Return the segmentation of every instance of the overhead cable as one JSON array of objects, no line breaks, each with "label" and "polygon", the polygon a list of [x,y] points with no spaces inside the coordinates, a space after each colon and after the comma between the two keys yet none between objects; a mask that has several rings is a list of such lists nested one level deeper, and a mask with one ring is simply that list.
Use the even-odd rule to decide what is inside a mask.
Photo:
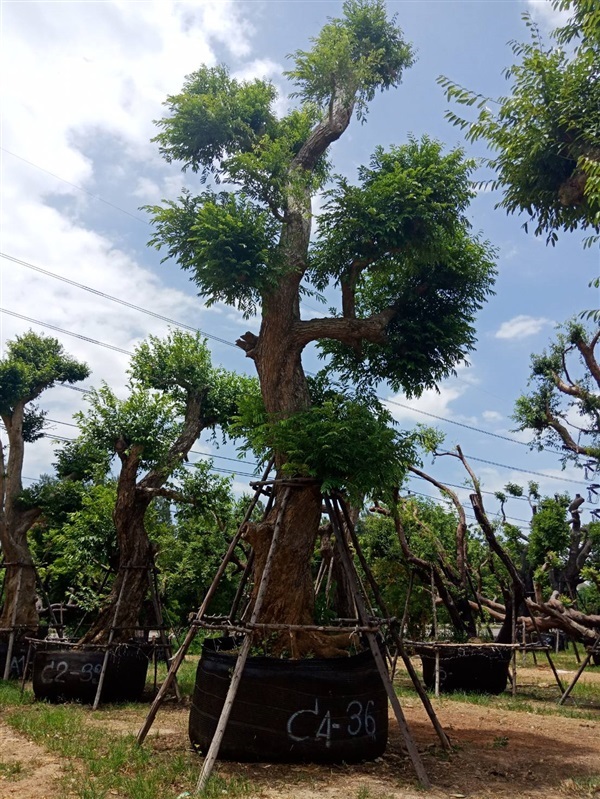
[{"label": "overhead cable", "polygon": [[197,328],[178,321],[171,318],[135,304],[67,278],[0,251],[0,257],[28,268],[93,294],[100,297],[130,308],[183,329],[198,333],[207,338],[232,347],[239,349],[235,343],[220,337],[208,333]]}]

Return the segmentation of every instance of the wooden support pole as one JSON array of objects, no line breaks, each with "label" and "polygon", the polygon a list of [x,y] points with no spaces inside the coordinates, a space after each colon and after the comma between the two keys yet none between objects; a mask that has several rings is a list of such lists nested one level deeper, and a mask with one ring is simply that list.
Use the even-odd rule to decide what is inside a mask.
[{"label": "wooden support pole", "polygon": [[[429,789],[431,784],[425,770],[415,743],[410,732],[397,696],[391,681],[376,637],[374,633],[366,633],[372,654],[402,735],[414,769],[423,788]],[[351,557],[347,542],[340,527],[338,518],[332,506],[332,501],[326,496],[325,501],[334,529],[337,549],[352,590],[359,618],[365,626],[368,622],[368,615],[365,602],[359,590],[356,572]]]},{"label": "wooden support pole", "polygon": [[32,641],[29,641],[28,649],[21,681],[20,694],[22,696],[24,692],[29,665],[30,663],[32,650],[34,645],[33,645]]},{"label": "wooden support pole", "polygon": [[[393,623],[388,626],[398,652],[403,661],[413,685],[423,705],[443,747],[447,751],[451,751],[451,745],[448,737],[440,723],[426,691],[406,651],[403,641],[410,597],[414,582],[414,572],[410,571],[409,586],[400,632],[397,631]],[[346,506],[342,498],[338,498],[337,504],[342,510],[357,556],[369,583],[376,601],[384,615],[390,618],[390,614],[373,573],[364,555]]]},{"label": "wooden support pole", "polygon": [[[196,793],[201,793],[206,785],[212,771],[222,741],[252,642],[251,636],[246,635],[239,653],[227,694],[216,729],[203,765],[196,787]],[[264,600],[284,514],[291,488],[287,487],[285,490],[275,524],[271,541],[250,621],[256,624]]]},{"label": "wooden support pole", "polygon": [[[168,671],[170,664],[170,660],[172,653],[171,646],[166,635],[163,623],[163,617],[159,597],[158,586],[156,576],[156,570],[154,566],[148,573],[149,584],[156,622],[158,628],[163,656]],[[155,646],[154,651],[154,692],[157,688],[157,674],[158,658]],[[176,677],[174,677],[173,684],[177,701],[180,702],[182,697]]]},{"label": "wooden support pole", "polygon": [[[517,612],[515,591],[513,586],[512,597],[512,614],[511,637],[511,643],[517,645]],[[516,697],[517,685],[517,649],[515,648],[512,652],[512,694],[513,698]]]},{"label": "wooden support pole", "polygon": [[432,627],[433,637],[436,641],[438,636],[437,621],[436,594],[434,576],[434,571],[432,566],[431,571],[431,587],[432,609]]},{"label": "wooden support pole", "polygon": [[92,708],[92,710],[96,710],[100,702],[102,689],[106,674],[110,653],[110,649],[117,624],[120,607],[128,574],[128,568],[126,567],[123,579],[118,596],[112,625],[109,634],[106,650],[104,656],[101,672],[99,678],[98,685]]},{"label": "wooden support pole", "polygon": [[559,705],[563,705],[566,700],[577,683],[581,675],[594,655],[600,651],[600,634],[594,644],[588,651],[585,657],[575,675],[571,683],[563,693],[558,702]]},{"label": "wooden support pole", "polygon": [[436,646],[435,653],[435,695],[438,699],[440,695],[440,650]]},{"label": "wooden support pole", "polygon": [[[139,746],[143,743],[153,723],[159,709],[182,663],[189,648],[197,633],[197,626],[192,622],[183,642],[173,658],[168,673],[151,706],[147,716],[138,733],[136,740]],[[211,585],[194,619],[200,620],[204,615],[209,605],[242,534],[244,526],[249,519],[260,498],[260,488],[257,488],[253,499],[248,508],[244,517],[223,558]],[[271,460],[267,466],[263,477],[265,481],[275,461]]]}]

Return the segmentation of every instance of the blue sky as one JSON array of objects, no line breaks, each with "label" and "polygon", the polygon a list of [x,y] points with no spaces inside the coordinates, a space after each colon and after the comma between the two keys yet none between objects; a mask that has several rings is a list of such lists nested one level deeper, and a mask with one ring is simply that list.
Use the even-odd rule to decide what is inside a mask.
[{"label": "blue sky", "polygon": [[[165,95],[179,91],[185,75],[204,63],[226,62],[239,78],[268,77],[281,89],[281,110],[287,108],[289,87],[282,75],[287,54],[306,47],[328,17],[341,14],[341,2],[270,0],[203,2],[4,2],[0,43],[6,86],[3,97],[1,250],[5,254],[229,341],[259,325],[227,307],[204,308],[187,276],[173,264],[160,265],[160,255],[146,246],[151,231],[141,205],[177,195],[183,184],[198,189],[194,176],[182,176],[176,165],[163,164],[151,140]],[[508,483],[538,479],[544,492],[583,491],[586,483],[582,471],[570,466],[563,472],[556,454],[529,452],[527,434],[511,432],[514,401],[526,387],[530,354],[544,349],[557,323],[599,302],[588,284],[598,271],[598,251],[582,249],[582,235],[564,233],[554,249],[522,229],[522,220],[493,209],[499,197],[484,191],[475,198],[469,213],[473,226],[499,248],[497,292],[478,316],[478,348],[457,376],[416,401],[393,395],[382,385],[380,395],[407,407],[389,404],[401,426],[435,421],[447,435],[447,446],[462,445],[489,492]],[[377,96],[364,126],[355,121],[331,152],[336,171],[352,177],[378,144],[388,146],[425,133],[451,146],[464,145],[460,132],[443,119],[448,105],[435,79],[441,74],[493,98],[509,90],[501,71],[512,62],[508,40],[528,37],[520,15],[529,10],[546,33],[558,21],[548,2],[523,0],[417,0],[387,3],[419,58],[397,90]],[[164,334],[168,323],[2,257],[0,297],[0,343],[30,328],[56,335],[70,352],[88,362],[93,371],[87,386],[106,380],[123,394],[127,353],[149,333]],[[84,406],[81,393],[58,387],[43,397],[57,436],[73,436],[71,413]],[[30,478],[50,469],[53,445],[44,439],[28,450],[25,473]],[[252,373],[252,366],[235,347],[211,341],[215,363]],[[465,477],[447,457],[425,467],[439,478],[461,485]],[[112,346],[115,350],[15,317],[15,313]],[[524,502],[514,502],[508,513],[526,523],[529,511]],[[313,300],[302,309],[307,318],[321,312]],[[411,488],[432,495],[428,486],[413,481]],[[485,153],[480,145],[465,148],[473,157]],[[232,462],[216,459],[217,467],[236,468]],[[236,487],[241,489],[247,478],[237,475]],[[236,453],[221,449],[215,454],[231,457]],[[212,451],[205,441],[195,450]],[[450,420],[441,423],[423,411]],[[512,437],[513,443],[488,434]],[[307,352],[308,369],[315,363]],[[490,511],[498,506],[490,496]]]}]

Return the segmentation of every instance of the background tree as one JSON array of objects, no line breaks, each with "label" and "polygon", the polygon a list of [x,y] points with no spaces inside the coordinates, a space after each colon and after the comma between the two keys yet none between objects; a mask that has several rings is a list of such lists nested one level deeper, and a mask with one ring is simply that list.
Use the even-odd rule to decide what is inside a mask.
[{"label": "background tree", "polygon": [[[190,449],[204,430],[225,429],[237,405],[238,395],[249,392],[251,380],[212,367],[208,349],[201,337],[175,331],[163,340],[152,336],[137,347],[131,360],[129,394],[125,400],[119,400],[106,384],[87,395],[90,410],[77,416],[82,433],[73,446],[68,447],[59,455],[59,472],[69,471],[98,451],[118,458],[120,469],[117,480],[116,499],[113,515],[118,549],[118,571],[103,609],[84,638],[84,642],[104,643],[113,624],[118,630],[114,640],[129,638],[137,625],[139,614],[148,591],[148,570],[154,566],[154,550],[146,529],[146,512],[157,497],[173,501],[186,498],[177,482]],[[117,601],[123,588],[123,597],[116,617]]]},{"label": "background tree", "polygon": [[0,629],[10,628],[13,623],[24,632],[37,630],[39,619],[36,607],[36,578],[27,536],[32,525],[41,513],[41,506],[22,501],[22,471],[26,444],[43,436],[44,414],[33,402],[44,392],[58,383],[74,384],[90,375],[87,365],[69,357],[56,339],[29,332],[7,343],[5,356],[0,362],[0,414],[8,440],[7,449],[0,438],[0,543],[4,560],[8,564],[19,564],[27,567],[22,569],[17,565],[7,567],[2,611],[0,615]]},{"label": "background tree", "polygon": [[[315,241],[311,247],[311,197],[325,186],[329,177],[328,148],[346,132],[353,116],[363,121],[375,92],[397,86],[414,56],[381,1],[346,0],[341,18],[328,20],[308,51],[296,51],[290,77],[300,104],[279,119],[274,113],[275,87],[264,81],[239,82],[224,67],[202,67],[188,77],[180,94],[168,97],[157,140],[164,157],[200,174],[202,182],[229,187],[224,191],[209,187],[199,194],[184,193],[178,200],[150,209],[157,230],[152,242],[190,272],[207,304],[222,301],[238,307],[246,316],[261,313],[259,333],[247,332],[237,342],[256,366],[265,409],[273,423],[310,412],[313,401],[302,364],[302,352],[310,343],[319,342],[331,366],[366,389],[381,379],[414,395],[449,374],[474,346],[473,318],[491,289],[494,271],[490,246],[471,234],[465,212],[472,195],[468,177],[472,167],[459,150],[444,154],[440,145],[427,139],[376,151],[368,166],[360,168],[356,185],[341,177],[332,179]],[[312,620],[314,600],[310,567],[321,514],[320,485],[295,489],[288,504],[261,620],[304,624]],[[339,312],[330,317],[302,320],[299,301],[305,292],[323,291],[328,287],[339,291]],[[260,529],[261,550],[269,546],[273,517]],[[275,450],[278,473],[290,458],[285,448]]]},{"label": "background tree", "polygon": [[498,205],[509,212],[525,213],[534,224],[536,234],[545,234],[554,245],[559,231],[579,228],[600,232],[600,11],[596,0],[553,0],[554,9],[571,10],[570,22],[554,31],[555,46],[547,47],[530,15],[525,13],[524,18],[531,33],[530,44],[512,43],[513,54],[518,61],[506,70],[506,76],[512,83],[510,95],[494,99],[461,87],[446,78],[439,79],[449,98],[463,106],[473,106],[479,111],[473,122],[450,111],[447,118],[463,129],[469,141],[483,140],[498,154],[484,161],[497,173],[491,185],[502,190],[503,198]]},{"label": "background tree", "polygon": [[588,330],[581,322],[573,321],[563,327],[543,355],[532,355],[530,385],[534,386],[531,392],[522,396],[517,400],[513,418],[517,421],[519,430],[533,431],[535,445],[540,449],[550,446],[563,452],[563,462],[570,459],[580,463],[589,462],[594,473],[600,465],[600,364],[597,357],[597,350],[600,339],[600,329]]},{"label": "background tree", "polygon": [[[440,605],[436,613],[439,624],[451,627],[456,637],[461,640],[477,635],[475,609],[463,607],[473,596],[469,588],[463,589],[458,575],[457,530],[464,520],[453,509],[448,509],[433,501],[408,495],[399,502],[402,535],[398,536],[393,519],[387,514],[370,513],[361,517],[358,528],[362,546],[379,584],[387,606],[395,616],[402,619],[411,575],[413,581],[407,616],[407,635],[414,640],[421,640],[435,627],[432,610],[431,580],[432,572]],[[466,559],[466,566],[472,570],[474,583],[479,583],[481,575],[480,567],[485,559],[481,548]],[[467,536],[459,535],[461,542],[467,542]]]}]

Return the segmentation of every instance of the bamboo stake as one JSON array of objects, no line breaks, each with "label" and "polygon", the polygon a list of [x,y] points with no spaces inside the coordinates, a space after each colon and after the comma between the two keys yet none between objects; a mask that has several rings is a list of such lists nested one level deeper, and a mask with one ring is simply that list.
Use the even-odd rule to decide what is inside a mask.
[{"label": "bamboo stake", "polygon": [[[514,589],[513,587],[512,598],[512,614],[511,637],[511,643],[516,644],[517,642],[517,617],[516,598]],[[513,698],[516,697],[517,683],[517,651],[515,648],[512,653],[512,694]]]},{"label": "bamboo stake", "polygon": [[[164,630],[163,619],[159,598],[157,581],[156,576],[156,568],[153,566],[148,573],[149,583],[155,616],[155,619],[158,626],[160,639],[164,661],[168,670],[172,653],[171,647]],[[155,646],[154,651],[154,692],[157,688],[157,678],[158,658]],[[177,702],[181,702],[182,697],[176,677],[173,682]]]},{"label": "bamboo stake", "polygon": [[[401,641],[404,639],[404,633],[406,624],[408,619],[409,607],[413,587],[414,579],[414,572],[415,571],[411,570],[409,576],[409,581],[403,614],[400,627],[399,637]],[[382,612],[386,613],[385,612],[382,607]]]},{"label": "bamboo stake", "polygon": [[432,566],[431,571],[431,586],[432,608],[432,626],[433,636],[434,640],[437,640],[437,620],[436,597],[436,593],[434,577],[434,571]]},{"label": "bamboo stake", "polygon": [[438,699],[440,695],[440,650],[436,646],[435,653],[435,695]]},{"label": "bamboo stake", "polygon": [[243,594],[246,585],[251,573],[254,561],[254,552],[252,549],[247,559],[246,565],[230,610],[228,617],[231,621],[233,621],[237,613]]},{"label": "bamboo stake", "polygon": [[[548,647],[544,647],[544,652],[552,671],[560,691],[561,695],[564,693],[565,689],[551,657]],[[534,614],[529,605],[527,599],[525,602],[525,606],[530,617],[534,628],[538,637],[538,640],[541,644],[541,634]],[[536,661],[534,651],[534,662]]]},{"label": "bamboo stake", "polygon": [[3,679],[8,680],[10,675],[11,661],[15,638],[15,629],[16,617],[21,590],[23,567],[21,563],[18,567],[17,585],[15,598],[11,618],[11,630],[9,635]]},{"label": "bamboo stake", "polygon": [[[410,571],[409,590],[399,636],[392,622],[389,626],[390,632],[416,691],[440,740],[443,748],[447,751],[451,751],[451,745],[449,739],[440,723],[436,713],[409,656],[406,652],[403,641],[404,629],[408,612],[408,603],[412,589],[414,577],[414,572]],[[345,518],[353,545],[371,588],[376,601],[384,615],[390,618],[389,611],[379,589],[378,584],[366,559],[352,523],[346,506],[343,500],[338,497],[338,504],[341,508]]]},{"label": "bamboo stake", "polygon": [[[372,631],[366,633],[372,654],[402,735],[410,758],[422,788],[429,789],[431,785],[414,741],[411,735],[398,699],[391,681],[375,635]],[[338,551],[352,589],[359,617],[362,623],[366,625],[368,621],[368,615],[365,602],[359,591],[356,573],[351,557],[347,543],[340,528],[337,516],[333,510],[331,500],[325,496],[325,501],[334,529]]]},{"label": "bamboo stake", "polygon": [[582,662],[571,683],[560,698],[558,702],[559,705],[563,705],[566,700],[578,681],[581,675],[587,666],[594,654],[600,652],[600,634],[594,644],[588,651],[586,656]]},{"label": "bamboo stake", "polygon": [[123,595],[129,569],[126,566],[123,579],[117,600],[113,621],[113,624],[110,629],[107,645],[104,656],[102,668],[99,679],[96,693],[92,707],[92,710],[96,710],[99,704],[103,685],[107,669],[110,652],[110,648],[113,638]]},{"label": "bamboo stake", "polygon": [[24,692],[26,681],[27,674],[29,666],[33,644],[31,640],[29,642],[27,654],[26,658],[22,677],[21,681],[20,694],[22,696]]},{"label": "bamboo stake", "polygon": [[[183,642],[173,658],[168,673],[151,706],[145,721],[138,732],[136,741],[139,746],[143,743],[152,725],[157,713],[184,658],[191,644],[197,633],[197,625],[192,622]],[[218,586],[222,576],[241,537],[244,526],[249,519],[257,504],[260,496],[260,488],[258,488],[235,535],[232,540],[203,601],[201,606],[196,614],[195,621],[202,619]],[[262,481],[266,480],[275,460],[271,459],[268,464]]]},{"label": "bamboo stake", "polygon": [[[196,794],[202,792],[211,774],[222,741],[252,642],[251,636],[246,635],[238,656],[222,711],[196,786]],[[284,514],[291,488],[287,487],[284,493],[274,528],[269,550],[265,564],[250,621],[256,624],[264,600]]]}]

